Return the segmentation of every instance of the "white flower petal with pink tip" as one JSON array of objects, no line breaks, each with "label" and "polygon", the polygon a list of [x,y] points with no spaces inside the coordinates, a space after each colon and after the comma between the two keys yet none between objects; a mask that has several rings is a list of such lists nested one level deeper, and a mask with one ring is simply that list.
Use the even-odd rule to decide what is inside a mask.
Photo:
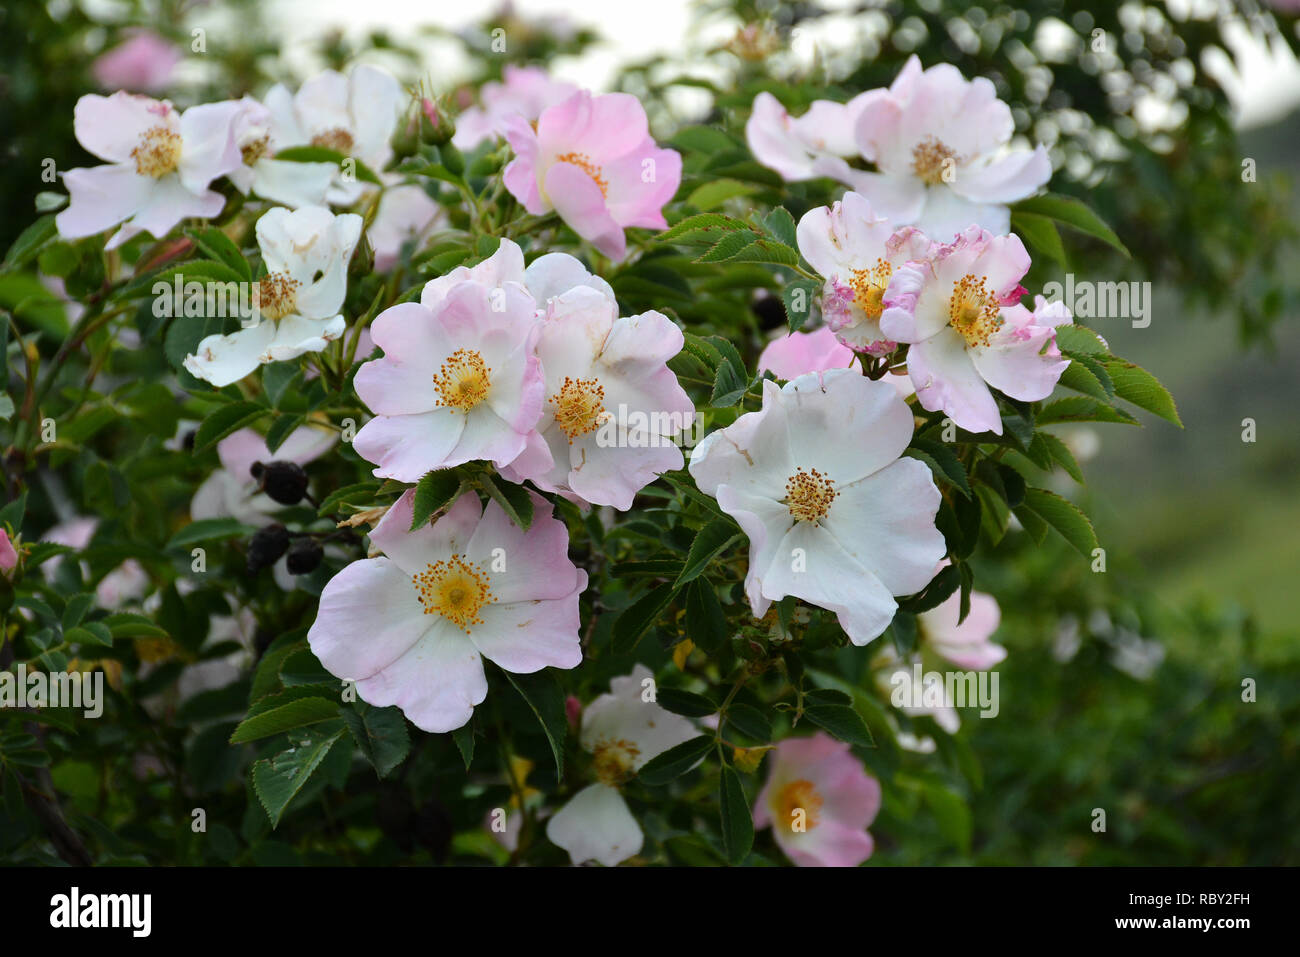
[{"label": "white flower petal with pink tip", "polygon": [[545,491],[556,491],[584,503],[629,509],[637,492],[664,472],[680,468],[684,458],[674,439],[693,422],[694,405],[665,363],[683,347],[683,334],[671,320],[656,311],[619,319],[616,306],[593,288],[578,287],[551,301],[536,348],[546,378],[546,400],[537,429],[550,452],[550,465],[544,470],[528,470],[518,465],[508,473],[517,478],[530,478]]},{"label": "white flower petal with pink tip", "polygon": [[429,471],[483,458],[504,468],[521,454],[541,414],[544,388],[542,370],[533,349],[540,331],[535,301],[518,282],[494,288],[475,281],[461,281],[431,308],[407,302],[384,311],[371,326],[374,341],[385,355],[362,365],[354,381],[358,395],[377,415],[357,433],[353,446],[361,456],[376,464],[374,475],[414,483]]},{"label": "white flower petal with pink tip", "polygon": [[210,182],[239,168],[243,160],[229,132],[240,107],[236,101],[195,106],[181,114],[167,101],[121,92],[109,96],[85,95],[78,100],[73,118],[77,139],[88,151],[105,160],[109,165],[69,170],[63,177],[70,194],[69,206],[55,217],[60,236],[71,239],[89,236],[120,224],[121,228],[107,244],[112,249],[142,230],[160,238],[187,217],[209,218],[218,214],[226,203],[221,194],[209,189]]},{"label": "white flower petal with pink tip", "polygon": [[769,760],[768,777],[756,800],[753,815],[756,828],[772,827],[774,840],[789,859],[798,866],[856,867],[871,856],[875,845],[867,829],[880,810],[882,794],[879,782],[865,771],[861,762],[851,753],[849,745],[819,731],[810,738],[788,738],[778,743]]},{"label": "white flower petal with pink tip", "polygon": [[928,469],[918,461],[900,456],[912,437],[913,414],[892,385],[870,380],[850,369],[803,375],[781,387],[765,381],[762,408],[709,435],[693,452],[689,468],[700,490],[716,497],[721,508],[736,519],[751,541],[745,588],[754,615],[761,618],[771,602],[791,595],[833,611],[852,642],[863,646],[884,631],[897,608],[894,596],[913,594],[929,582],[947,547],[933,522],[941,499]]},{"label": "white flower petal with pink tip", "polygon": [[544,499],[532,493],[535,520],[526,532],[511,523],[494,501],[482,508],[473,492],[463,496],[437,521],[410,532],[415,490],[408,490],[391,508],[370,536],[384,556],[351,563],[330,581],[321,594],[319,612],[307,636],[312,649],[328,671],[343,680],[354,680],[359,697],[375,706],[397,705],[416,726],[434,733],[462,727],[488,692],[482,657],[513,673],[531,673],[546,667],[573,668],[581,661],[578,601],[588,579],[567,557],[568,533]]}]

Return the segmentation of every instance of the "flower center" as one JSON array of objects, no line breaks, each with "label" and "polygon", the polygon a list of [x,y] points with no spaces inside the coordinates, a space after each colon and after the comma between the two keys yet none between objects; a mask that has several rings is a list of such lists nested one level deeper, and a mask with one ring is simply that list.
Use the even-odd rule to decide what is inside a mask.
[{"label": "flower center", "polygon": [[482,608],[493,601],[486,573],[479,567],[466,563],[458,553],[447,560],[430,563],[423,572],[412,577],[424,614],[438,614],[468,634],[471,625],[484,623],[479,614]]},{"label": "flower center", "polygon": [[156,126],[148,129],[141,135],[139,144],[131,151],[131,157],[135,160],[136,170],[139,175],[159,178],[176,170],[181,157],[182,141],[180,134],[162,126]]},{"label": "flower center", "polygon": [[240,148],[242,161],[246,165],[252,166],[269,153],[270,134],[265,134],[259,137],[254,138],[242,144]]},{"label": "flower center", "polygon": [[823,800],[813,784],[805,779],[797,779],[784,786],[777,795],[773,803],[774,809],[773,819],[774,823],[793,833],[805,833],[812,830],[817,825]]},{"label": "flower center", "polygon": [[585,153],[569,152],[557,156],[556,161],[571,164],[586,172],[596,183],[604,197],[608,197],[608,183],[603,177],[601,167],[594,165]]},{"label": "flower center", "polygon": [[567,436],[571,445],[576,437],[596,430],[608,417],[603,407],[604,389],[597,379],[574,379],[566,377],[558,393],[550,397],[550,401],[556,406],[555,419]]},{"label": "flower center", "polygon": [[883,310],[883,297],[892,273],[892,266],[883,259],[877,259],[874,267],[852,270],[849,285],[853,293],[854,301],[871,320],[879,320]]},{"label": "flower center", "polygon": [[490,389],[490,367],[486,366],[479,352],[474,350],[458,349],[447,358],[434,378],[434,383],[439,395],[438,405],[452,408],[467,413],[486,398]]},{"label": "flower center", "polygon": [[949,305],[949,322],[952,328],[962,335],[968,346],[988,346],[990,337],[1005,323],[1000,316],[1000,305],[986,285],[986,278],[967,274],[954,285]]},{"label": "flower center", "polygon": [[301,285],[300,281],[291,277],[287,272],[275,272],[263,277],[258,283],[258,307],[262,315],[274,321],[281,319],[295,310],[297,290]]},{"label": "flower center", "polygon": [[935,185],[945,182],[951,182],[955,173],[955,166],[959,159],[956,153],[942,142],[933,137],[928,137],[914,147],[912,167],[915,175],[929,185]]},{"label": "flower center", "polygon": [[311,141],[312,146],[327,148],[343,154],[348,154],[352,151],[354,144],[354,139],[352,135],[347,129],[335,127],[316,134]]},{"label": "flower center", "polygon": [[825,518],[836,495],[832,480],[815,469],[809,470],[799,468],[786,482],[786,496],[783,503],[787,505],[790,513],[797,521],[805,521],[815,524]]},{"label": "flower center", "polygon": [[631,777],[635,768],[635,759],[640,753],[640,749],[634,744],[624,739],[613,741],[601,741],[595,748],[593,752],[594,759],[593,766],[596,776],[600,782],[609,786],[617,786]]}]

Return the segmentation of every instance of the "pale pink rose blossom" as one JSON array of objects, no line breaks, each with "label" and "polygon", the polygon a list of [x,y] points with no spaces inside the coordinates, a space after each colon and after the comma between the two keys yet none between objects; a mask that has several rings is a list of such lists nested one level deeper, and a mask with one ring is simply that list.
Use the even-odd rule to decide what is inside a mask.
[{"label": "pale pink rose blossom", "polygon": [[849,745],[819,731],[810,737],[788,738],[779,742],[770,756],[768,777],[756,800],[753,816],[755,828],[771,827],[775,841],[785,855],[798,866],[856,867],[869,858],[874,850],[874,841],[867,829],[880,811],[882,792],[878,781],[866,772],[860,760],[851,753]]},{"label": "pale pink rose blossom", "polygon": [[252,97],[246,96],[237,103],[239,108],[233,119],[231,134],[241,155],[242,165],[229,174],[230,181],[245,195],[251,192],[261,197],[296,209],[306,206],[324,206],[333,181],[339,170],[333,162],[302,162],[276,159],[276,151],[296,144],[282,141],[286,134],[282,131],[277,139],[276,126],[270,109]]},{"label": "pale pink rose blossom", "polygon": [[681,176],[681,156],[675,150],[658,148],[649,134],[645,111],[635,96],[617,93],[594,96],[584,89],[542,112],[535,128],[519,115],[508,118],[506,136],[517,157],[506,168],[503,179],[509,191],[535,216],[554,210],[578,234],[611,259],[620,260],[626,253],[625,227],[666,228],[661,208],[675,195]]},{"label": "pale pink rose blossom", "polygon": [[574,84],[553,79],[546,70],[535,66],[520,67],[508,63],[503,70],[503,82],[490,81],[483,85],[480,92],[481,106],[472,106],[462,112],[456,119],[456,131],[451,142],[459,149],[468,151],[489,138],[506,135],[506,121],[511,117],[519,116],[530,123],[536,121],[544,110],[561,102],[578,90]]},{"label": "pale pink rose blossom", "polygon": [[186,217],[209,218],[220,213],[225,204],[224,196],[208,187],[212,181],[240,167],[243,159],[229,131],[239,105],[234,101],[194,106],[180,113],[168,102],[119,91],[111,96],[85,95],[78,100],[74,117],[75,136],[85,149],[106,161],[107,165],[72,169],[63,174],[70,196],[69,206],[55,217],[60,236],[75,240],[121,226],[106,246],[114,248],[142,231],[161,238]]},{"label": "pale pink rose blossom", "polygon": [[850,191],[830,206],[812,209],[801,218],[796,233],[800,252],[824,278],[822,311],[831,330],[850,348],[875,357],[889,354],[897,345],[883,334],[880,325],[885,293],[894,272],[907,262],[925,256],[933,243],[921,232],[909,227],[897,231],[888,221],[876,215],[867,199]]},{"label": "pale pink rose blossom", "polygon": [[140,93],[155,93],[165,88],[170,80],[177,65],[183,57],[179,48],[152,30],[135,30],[121,43],[96,58],[91,67],[92,74],[101,88],[108,90],[121,90]]},{"label": "pale pink rose blossom", "polygon": [[637,492],[664,472],[682,468],[683,455],[673,439],[692,424],[695,406],[665,363],[681,350],[684,336],[672,321],[657,311],[619,319],[616,306],[594,288],[578,287],[550,301],[536,349],[545,377],[545,404],[529,452],[504,473],[509,477],[530,478],[543,490],[558,492],[582,503],[629,509]]},{"label": "pale pink rose blossom", "polygon": [[1068,310],[1061,304],[1039,300],[1034,313],[1018,304],[1024,290],[1020,283],[1031,262],[1018,236],[995,237],[973,226],[951,244],[936,244],[926,259],[905,264],[891,279],[880,327],[886,336],[909,345],[907,360],[909,374],[923,409],[946,412],[957,426],[968,431],[1002,433],[1002,420],[990,386],[1021,401],[1038,401],[1049,395],[1068,364],[1055,345],[1055,327],[1071,322]]},{"label": "pale pink rose blossom", "polygon": [[1000,662],[1008,655],[1005,648],[992,642],[991,637],[1000,624],[1000,611],[996,600],[991,595],[972,590],[968,614],[965,620],[959,623],[961,596],[956,592],[939,605],[917,616],[919,634],[923,643],[944,658],[963,668],[978,670],[987,670]]},{"label": "pale pink rose blossom", "polygon": [[934,522],[941,499],[928,467],[913,458],[899,458],[913,436],[913,413],[891,385],[869,379],[850,369],[803,375],[782,387],[765,380],[762,408],[707,436],[692,454],[689,470],[701,490],[717,499],[719,506],[736,520],[751,542],[745,588],[754,617],[763,617],[771,603],[790,595],[834,612],[852,643],[863,646],[883,632],[898,609],[894,596],[910,595],[928,584],[947,547]]},{"label": "pale pink rose blossom", "polygon": [[527,674],[549,667],[568,669],[580,664],[579,596],[587,584],[587,575],[567,558],[568,528],[552,515],[551,504],[533,492],[534,520],[526,532],[512,524],[496,501],[483,508],[474,492],[464,495],[437,521],[412,531],[414,489],[400,497],[369,536],[383,556],[352,562],[330,580],[321,594],[318,615],[307,636],[312,650],[327,670],[340,679],[355,681],[358,696],[375,707],[396,705],[419,729],[444,733],[465,725],[488,692],[483,656],[510,673]]},{"label": "pale pink rose blossom", "polygon": [[592,765],[597,781],[578,792],[547,824],[547,838],[568,852],[574,865],[593,860],[610,867],[639,853],[644,835],[618,789],[654,757],[699,735],[688,720],[666,710],[653,701],[653,675],[647,667],[638,663],[629,675],[611,679],[610,692],[599,696],[582,712],[580,738],[581,746],[593,756]]},{"label": "pale pink rose blossom", "polygon": [[365,363],[354,378],[357,393],[375,415],[355,436],[354,447],[362,457],[376,464],[374,475],[414,483],[429,471],[482,459],[504,468],[522,453],[542,411],[544,385],[542,371],[534,350],[540,330],[535,301],[520,283],[510,282],[496,288],[468,279],[457,284],[430,308],[421,303],[399,303],[379,315],[371,326],[374,343],[384,350],[384,357]]},{"label": "pale pink rose blossom", "polygon": [[390,177],[396,181],[384,188],[375,218],[366,234],[374,251],[374,269],[379,272],[388,272],[396,263],[405,243],[421,241],[443,218],[441,206],[428,195],[422,187],[416,184],[402,184],[399,177]]},{"label": "pale pink rose blossom", "polygon": [[612,304],[616,302],[613,290],[604,279],[589,272],[580,260],[565,253],[548,253],[539,257],[526,267],[522,249],[511,240],[503,238],[491,256],[471,267],[459,266],[449,272],[426,283],[421,294],[421,304],[431,310],[444,298],[449,290],[464,281],[471,280],[495,289],[511,283],[522,285],[535,300],[539,315],[543,315],[550,300],[578,287],[588,287],[597,291]]},{"label": "pale pink rose blossom", "polygon": [[[329,149],[361,162],[376,174],[381,173],[393,155],[390,141],[408,97],[395,78],[384,70],[362,63],[345,75],[332,70],[323,71],[307,81],[293,94],[283,83],[272,87],[263,100],[270,114],[270,147],[277,152],[290,147],[313,146]],[[348,177],[340,167],[325,197],[332,205],[349,206],[375,187],[355,175]]]},{"label": "pale pink rose blossom", "polygon": [[[1000,235],[1009,231],[1009,204],[1033,194],[1051,178],[1051,163],[1044,146],[1024,150],[1010,146],[1016,128],[1009,106],[997,98],[993,84],[985,77],[967,81],[953,65],[941,64],[923,70],[919,58],[912,56],[889,87],[866,91],[843,106],[818,100],[804,116],[793,120],[769,93],[758,94],[747,128],[747,139],[757,159],[791,181],[828,175],[867,197],[878,214],[897,226],[915,225],[934,239],[946,242],[973,223]],[[846,160],[855,158],[875,165],[875,172],[851,167]]]}]

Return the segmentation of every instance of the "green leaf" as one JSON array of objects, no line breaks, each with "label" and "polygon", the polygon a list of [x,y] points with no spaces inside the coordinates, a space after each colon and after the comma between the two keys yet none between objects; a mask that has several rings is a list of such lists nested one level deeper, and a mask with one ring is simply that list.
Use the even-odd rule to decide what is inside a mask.
[{"label": "green leaf", "polygon": [[358,700],[352,708],[343,708],[341,712],[343,718],[363,754],[376,770],[380,778],[384,778],[406,758],[410,750],[410,740],[405,718],[397,707],[375,708]]},{"label": "green leaf", "polygon": [[652,786],[665,785],[688,771],[703,759],[714,748],[715,742],[712,736],[701,735],[668,749],[647,762],[637,774],[643,783]]},{"label": "green leaf", "polygon": [[235,243],[218,227],[208,227],[203,229],[188,230],[188,234],[203,253],[212,259],[220,262],[242,276],[243,281],[250,281],[252,277],[251,267]]},{"label": "green leaf", "polygon": [[104,619],[103,623],[108,627],[113,638],[156,637],[168,638],[168,632],[150,619],[143,615],[127,612],[120,612],[111,615]]},{"label": "green leaf", "polygon": [[409,531],[414,531],[424,526],[432,516],[450,507],[460,495],[464,488],[462,480],[453,470],[443,469],[428,472],[419,480],[413,499],[413,514]]},{"label": "green leaf", "polygon": [[615,654],[623,654],[632,652],[645,633],[655,622],[666,607],[672,602],[678,591],[677,585],[670,583],[664,583],[653,589],[623,611],[614,622],[612,629],[612,641]]},{"label": "green leaf", "polygon": [[657,241],[666,243],[670,242],[685,245],[712,245],[726,233],[733,231],[747,229],[747,224],[741,220],[715,213],[706,213],[685,218],[657,236]]},{"label": "green leaf", "polygon": [[534,503],[527,487],[492,477],[486,477],[482,485],[491,498],[500,505],[512,523],[525,531],[531,526],[534,515]]},{"label": "green leaf", "polygon": [[721,829],[724,849],[729,863],[735,865],[741,863],[748,855],[752,847],[754,832],[749,804],[745,796],[741,780],[737,772],[729,766],[722,766],[719,793]]},{"label": "green leaf", "polygon": [[874,741],[867,726],[855,709],[847,705],[831,704],[812,704],[805,708],[804,716],[810,721],[839,739],[854,745],[874,748]]},{"label": "green leaf", "polygon": [[1028,488],[1025,493],[1024,505],[1038,515],[1059,533],[1086,558],[1091,558],[1093,550],[1099,547],[1095,532],[1089,520],[1077,506],[1053,492],[1037,488]]},{"label": "green leaf", "polygon": [[759,239],[745,246],[733,255],[726,258],[727,263],[760,263],[790,266],[799,265],[799,256],[796,250],[782,243],[769,239]]},{"label": "green leaf", "polygon": [[680,689],[668,688],[659,688],[656,695],[656,703],[666,710],[676,714],[688,717],[703,717],[717,713],[718,706],[705,696]]},{"label": "green leaf", "polygon": [[238,725],[230,738],[230,744],[239,744],[261,739],[269,736],[338,717],[340,710],[339,703],[334,700],[317,696],[292,699],[280,706],[271,708],[246,719]]},{"label": "green leaf", "polygon": [[911,455],[928,464],[939,477],[944,479],[969,500],[972,493],[965,467],[951,447],[944,443],[928,440],[916,439],[904,454],[910,454],[916,450],[924,455]]},{"label": "green leaf", "polygon": [[213,446],[223,438],[240,429],[249,425],[265,414],[269,414],[269,409],[253,402],[239,401],[222,406],[207,416],[196,431],[194,442],[194,453],[198,454]]},{"label": "green leaf", "polygon": [[1106,355],[1109,351],[1107,344],[1095,331],[1088,327],[1076,323],[1056,327],[1055,334],[1055,341],[1061,351],[1077,354],[1100,355]]},{"label": "green leaf", "polygon": [[468,771],[472,762],[475,750],[475,739],[472,720],[461,727],[451,732],[455,744],[461,755],[466,772]]},{"label": "green leaf", "polygon": [[[1084,356],[1070,356],[1071,361],[1062,374],[1059,383],[1063,387],[1092,396],[1104,402],[1109,402],[1110,394],[1106,387],[1110,380],[1108,374],[1104,383],[1100,377],[1095,363],[1089,363]],[[1102,368],[1102,374],[1106,374]]]},{"label": "green leaf", "polygon": [[321,501],[317,514],[322,517],[334,513],[342,505],[358,501],[371,502],[377,497],[380,486],[378,482],[362,482],[338,488]]},{"label": "green leaf", "polygon": [[88,593],[81,593],[70,596],[65,605],[61,621],[61,627],[66,631],[80,624],[86,613],[94,604],[95,596]]},{"label": "green leaf", "polygon": [[782,302],[785,309],[790,332],[796,332],[805,324],[811,314],[815,295],[820,285],[819,281],[807,279],[800,279],[787,284],[782,293]]},{"label": "green leaf", "polygon": [[1066,224],[1077,230],[1107,243],[1127,257],[1131,258],[1131,254],[1110,227],[1082,202],[1072,197],[1051,193],[1020,201],[1014,206],[1013,213],[1025,213],[1041,215]]},{"label": "green leaf", "polygon": [[567,722],[564,693],[555,677],[548,669],[532,674],[517,674],[505,672],[507,678],[524,699],[541,725],[553,754],[558,779],[563,780],[564,749],[567,732]]},{"label": "green leaf", "polygon": [[675,584],[679,587],[699,577],[714,559],[741,537],[733,521],[719,519],[711,522],[703,527],[695,536],[681,572]]},{"label": "green leaf", "polygon": [[899,607],[916,614],[935,608],[949,598],[960,584],[961,575],[959,566],[950,564],[942,568],[929,583],[913,599],[899,602]]},{"label": "green leaf", "polygon": [[742,703],[733,703],[728,707],[725,717],[727,725],[749,738],[759,742],[767,742],[771,740],[772,732],[771,722],[767,715],[753,706]]},{"label": "green leaf", "polygon": [[311,728],[293,735],[291,747],[275,756],[255,762],[252,775],[254,789],[273,827],[277,826],[286,807],[346,732],[344,726],[331,723],[323,727]]},{"label": "green leaf", "polygon": [[790,247],[797,247],[797,226],[792,214],[783,206],[778,206],[769,212],[763,219],[764,228],[778,241]]},{"label": "green leaf", "polygon": [[108,627],[101,622],[91,622],[65,630],[63,637],[65,641],[73,644],[94,646],[111,647],[113,642],[112,635]]},{"label": "green leaf", "polygon": [[1037,425],[1067,422],[1104,422],[1137,425],[1138,421],[1135,417],[1121,409],[1116,408],[1091,397],[1073,396],[1050,402],[1041,409],[1036,418]]},{"label": "green leaf", "polygon": [[1085,480],[1084,476],[1073,454],[1068,447],[1057,435],[1043,431],[1036,433],[1036,439],[1041,440],[1050,453],[1051,459],[1058,463],[1071,478],[1078,483],[1083,484]]},{"label": "green leaf", "polygon": [[727,260],[753,243],[759,235],[751,229],[745,229],[723,235],[717,243],[694,260],[697,263],[707,263]]},{"label": "green leaf", "polygon": [[701,210],[712,210],[732,198],[751,195],[759,190],[758,186],[731,179],[722,178],[707,182],[693,190],[686,199],[687,204]]},{"label": "green leaf", "polygon": [[214,518],[192,522],[176,532],[166,545],[167,549],[184,547],[200,542],[250,535],[254,529],[233,518]]},{"label": "green leaf", "polygon": [[1054,221],[1043,215],[1015,210],[1011,217],[1011,231],[1021,237],[1031,249],[1055,260],[1064,267],[1068,267],[1066,253]]},{"label": "green leaf", "polygon": [[707,654],[712,654],[722,646],[728,634],[727,620],[712,584],[706,579],[697,579],[688,586],[686,604],[686,632],[689,639]]},{"label": "green leaf", "polygon": [[36,256],[44,245],[54,239],[57,233],[54,214],[40,217],[20,233],[7,252],[3,264],[4,269],[19,269]]},{"label": "green leaf", "polygon": [[1143,409],[1157,415],[1178,426],[1182,427],[1173,398],[1161,383],[1151,374],[1135,364],[1116,357],[1110,357],[1104,364],[1114,383],[1115,392],[1122,398]]}]

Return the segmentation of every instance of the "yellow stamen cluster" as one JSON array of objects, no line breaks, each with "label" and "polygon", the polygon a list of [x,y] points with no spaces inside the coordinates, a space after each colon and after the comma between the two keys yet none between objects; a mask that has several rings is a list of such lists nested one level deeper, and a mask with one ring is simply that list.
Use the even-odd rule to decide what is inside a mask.
[{"label": "yellow stamen cluster", "polygon": [[450,355],[440,368],[433,381],[439,395],[438,406],[454,408],[467,413],[485,399],[489,393],[491,382],[490,378],[491,368],[486,366],[480,353],[474,350],[458,349]]},{"label": "yellow stamen cluster", "polygon": [[424,614],[438,614],[468,634],[471,630],[470,626],[484,623],[479,611],[493,601],[488,576],[480,567],[466,562],[458,553],[445,561],[441,560],[430,564],[412,579]]},{"label": "yellow stamen cluster", "polygon": [[1000,306],[987,285],[987,277],[976,277],[968,273],[954,285],[949,304],[949,325],[963,336],[968,346],[987,346],[992,335],[1002,326],[1004,321],[1000,316]]},{"label": "yellow stamen cluster", "polygon": [[875,266],[852,271],[849,285],[854,295],[854,301],[871,320],[878,320],[883,312],[883,297],[892,273],[892,266],[883,259],[877,259]]},{"label": "yellow stamen cluster", "polygon": [[786,482],[786,496],[784,500],[792,517],[799,521],[805,521],[815,524],[826,517],[836,494],[832,480],[815,469],[807,470],[800,468]]},{"label": "yellow stamen cluster", "polygon": [[571,164],[583,170],[596,182],[603,196],[608,197],[608,183],[603,177],[601,167],[594,165],[585,153],[569,152],[557,156],[556,161]]},{"label": "yellow stamen cluster", "polygon": [[182,139],[179,133],[162,126],[156,126],[148,129],[141,135],[139,144],[130,152],[139,175],[160,178],[176,170],[180,161],[182,150]]},{"label": "yellow stamen cluster", "polygon": [[301,285],[300,281],[291,277],[287,272],[274,272],[260,279],[258,287],[258,307],[261,314],[274,321],[278,320],[295,311],[297,291]]},{"label": "yellow stamen cluster", "polygon": [[593,769],[599,781],[609,786],[618,786],[630,778],[635,770],[635,759],[641,752],[636,745],[624,739],[612,741],[601,741],[593,751]]},{"label": "yellow stamen cluster", "polygon": [[949,170],[955,171],[955,166],[959,159],[956,153],[940,141],[933,137],[928,137],[914,147],[912,168],[916,176],[931,186],[951,181],[952,175]]},{"label": "yellow stamen cluster", "polygon": [[798,779],[787,784],[779,791],[774,802],[773,823],[793,833],[799,831],[806,833],[814,829],[817,825],[823,800],[813,784],[805,779]]},{"label": "yellow stamen cluster", "polygon": [[347,129],[335,127],[321,132],[312,137],[310,145],[329,149],[344,154],[349,154],[354,146],[354,138]]},{"label": "yellow stamen cluster", "polygon": [[603,404],[605,392],[597,379],[574,379],[566,376],[559,392],[550,397],[550,402],[556,406],[555,419],[567,436],[571,445],[576,437],[596,430],[607,419]]}]

